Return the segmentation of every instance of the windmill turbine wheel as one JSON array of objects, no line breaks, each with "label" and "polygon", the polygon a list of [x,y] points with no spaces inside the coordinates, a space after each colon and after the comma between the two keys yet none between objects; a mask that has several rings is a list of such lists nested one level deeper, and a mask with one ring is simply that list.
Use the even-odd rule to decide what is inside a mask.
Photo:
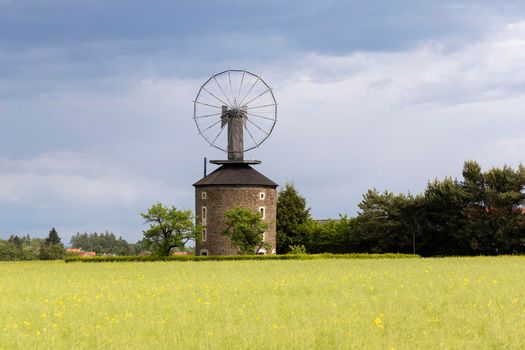
[{"label": "windmill turbine wheel", "polygon": [[257,147],[269,137],[276,123],[277,111],[277,104],[272,89],[258,76],[245,70],[227,70],[212,76],[201,86],[194,102],[194,118],[199,134],[212,146],[225,152],[239,154],[242,158],[242,153]]}]

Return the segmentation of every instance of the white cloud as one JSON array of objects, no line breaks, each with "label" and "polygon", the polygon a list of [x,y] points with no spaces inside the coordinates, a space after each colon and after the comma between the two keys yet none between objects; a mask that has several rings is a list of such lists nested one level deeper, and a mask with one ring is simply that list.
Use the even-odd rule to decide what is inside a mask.
[{"label": "white cloud", "polygon": [[35,158],[19,160],[0,159],[0,203],[12,203],[23,204],[29,207],[58,209],[63,205],[69,210],[73,208],[82,209],[93,207],[102,208],[110,208],[115,206],[128,207],[144,200],[154,201],[154,193],[167,192],[170,186],[152,178],[145,178],[130,174],[83,154],[67,152],[44,154]]}]

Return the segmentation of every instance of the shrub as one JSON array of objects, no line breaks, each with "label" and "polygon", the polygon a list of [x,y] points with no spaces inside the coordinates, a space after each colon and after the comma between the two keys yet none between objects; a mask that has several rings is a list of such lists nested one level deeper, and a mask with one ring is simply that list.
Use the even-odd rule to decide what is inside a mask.
[{"label": "shrub", "polygon": [[343,254],[338,254],[327,253],[323,254],[314,254],[310,255],[306,254],[267,255],[242,255],[220,256],[204,256],[186,255],[164,256],[118,256],[68,257],[63,260],[67,263],[74,262],[144,262],[167,261],[226,261],[249,260],[303,260],[326,259],[389,259],[412,258],[420,258],[420,255],[406,254],[365,254],[361,253]]},{"label": "shrub", "polygon": [[304,245],[292,245],[288,247],[290,249],[288,253],[286,254],[307,254],[306,249]]}]

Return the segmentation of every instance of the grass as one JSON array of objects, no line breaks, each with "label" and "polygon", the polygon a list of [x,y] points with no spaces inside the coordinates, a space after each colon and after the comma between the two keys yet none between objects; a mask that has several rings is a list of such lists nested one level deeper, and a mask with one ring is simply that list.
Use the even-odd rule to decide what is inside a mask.
[{"label": "grass", "polygon": [[352,349],[420,349],[424,348],[475,349],[523,348],[525,333],[525,257],[481,257],[473,258],[342,260],[237,261],[68,264],[61,262],[0,262],[0,349],[141,348],[241,349],[256,348],[287,349]]}]

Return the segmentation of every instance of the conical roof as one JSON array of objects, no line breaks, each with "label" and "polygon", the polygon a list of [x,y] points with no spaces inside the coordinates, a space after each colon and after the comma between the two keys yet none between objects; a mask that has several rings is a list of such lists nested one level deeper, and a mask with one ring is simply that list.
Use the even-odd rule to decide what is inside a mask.
[{"label": "conical roof", "polygon": [[210,186],[233,185],[262,186],[275,188],[279,185],[274,182],[247,164],[239,163],[232,163],[230,164],[224,164],[210,174],[193,184],[193,186]]}]

